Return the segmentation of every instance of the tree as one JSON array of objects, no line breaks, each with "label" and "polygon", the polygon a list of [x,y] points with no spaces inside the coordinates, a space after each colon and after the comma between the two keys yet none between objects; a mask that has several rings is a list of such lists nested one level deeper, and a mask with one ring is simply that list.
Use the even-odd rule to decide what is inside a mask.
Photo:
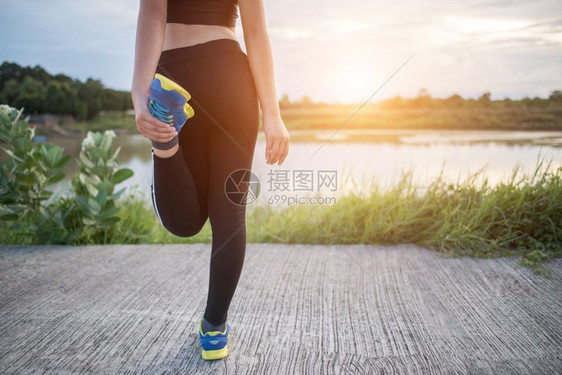
[{"label": "tree", "polygon": [[478,102],[479,104],[484,106],[486,107],[490,106],[491,101],[490,99],[491,93],[488,91],[486,91],[479,97]]},{"label": "tree", "polygon": [[418,92],[418,98],[426,97],[426,98],[431,96],[426,88],[420,88]]},{"label": "tree", "polygon": [[307,95],[303,96],[300,102],[302,106],[312,106],[314,104],[313,102]]},{"label": "tree", "polygon": [[2,91],[0,91],[0,103],[11,103],[17,98],[19,94],[20,84],[15,78],[11,78],[4,83]]},{"label": "tree", "polygon": [[291,102],[288,95],[286,94],[284,94],[281,99],[279,105],[280,103],[280,107],[287,107],[291,105]]},{"label": "tree", "polygon": [[426,88],[421,88],[418,92],[418,96],[412,100],[412,103],[414,107],[420,108],[424,108],[431,107],[432,101],[432,99]]},{"label": "tree", "polygon": [[45,95],[45,89],[42,82],[27,75],[19,86],[19,92],[17,97],[13,100],[14,106],[19,108],[24,107],[26,112],[30,113],[33,112],[37,113],[43,111],[43,106]]},{"label": "tree", "polygon": [[22,68],[18,64],[5,61],[0,67],[0,87],[4,87],[5,83],[10,80],[15,80],[18,84],[22,81],[24,76]]},{"label": "tree", "polygon": [[562,91],[560,90],[555,90],[553,91],[552,91],[549,97],[549,101],[550,100],[557,102],[562,102]]},{"label": "tree", "polygon": [[52,80],[52,77],[45,69],[38,65],[36,65],[36,66],[32,68],[28,67],[24,68],[24,76],[30,76],[46,85],[48,84],[48,82]]},{"label": "tree", "polygon": [[87,110],[86,118],[90,119],[94,117],[102,109],[108,109],[106,103],[106,106],[102,105],[102,98],[104,89],[102,83],[98,80],[90,78],[84,83],[78,82],[74,84],[75,89],[77,92],[78,99],[86,104]]},{"label": "tree", "polygon": [[464,104],[464,100],[461,96],[457,94],[454,94],[444,100],[447,107],[454,108],[459,108],[463,106]]},{"label": "tree", "polygon": [[380,103],[381,107],[386,108],[404,108],[405,106],[405,102],[403,98],[399,96],[394,96],[396,97],[390,98],[385,100]]},{"label": "tree", "polygon": [[47,112],[64,114],[71,114],[76,115],[78,108],[78,98],[75,92],[67,82],[62,83],[53,80],[49,82],[46,90],[45,109]]}]

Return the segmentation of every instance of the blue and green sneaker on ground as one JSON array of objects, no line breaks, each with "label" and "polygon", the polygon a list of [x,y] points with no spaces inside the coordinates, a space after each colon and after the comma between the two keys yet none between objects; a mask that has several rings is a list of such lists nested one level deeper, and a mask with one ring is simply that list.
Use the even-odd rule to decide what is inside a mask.
[{"label": "blue and green sneaker on ground", "polygon": [[218,331],[210,331],[203,334],[202,327],[202,323],[203,317],[201,317],[199,327],[199,336],[202,347],[202,358],[205,360],[215,360],[225,358],[228,354],[228,347],[227,347],[230,331],[230,326],[227,322],[225,328],[224,332]]}]

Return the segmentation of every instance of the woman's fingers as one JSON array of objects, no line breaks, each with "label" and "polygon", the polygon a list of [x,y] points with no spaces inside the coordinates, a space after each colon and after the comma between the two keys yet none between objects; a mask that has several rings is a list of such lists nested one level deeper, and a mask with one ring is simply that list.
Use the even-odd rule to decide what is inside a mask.
[{"label": "woman's fingers", "polygon": [[177,133],[174,127],[157,119],[151,115],[147,110],[145,113],[142,113],[137,121],[137,127],[140,133],[147,138],[159,142],[167,142],[171,140]]},{"label": "woman's fingers", "polygon": [[266,137],[266,142],[267,142],[265,154],[267,163],[270,164],[274,164],[278,161],[280,166],[285,159],[288,153],[289,149],[289,139],[288,135],[277,135],[273,136]]},{"label": "woman's fingers", "polygon": [[267,163],[269,164],[270,156],[273,143],[272,137],[270,137],[266,136],[266,141],[265,158]]},{"label": "woman's fingers", "polygon": [[281,141],[279,143],[279,149],[277,154],[277,158],[276,160],[278,163],[278,165],[281,165],[281,159],[283,156],[284,152],[286,145],[285,147],[285,142]]},{"label": "woman's fingers", "polygon": [[147,136],[147,138],[157,141],[163,142],[171,140],[175,135],[175,133],[174,132],[164,131],[157,127],[152,127],[150,128],[146,128],[144,132]]},{"label": "woman's fingers", "polygon": [[289,141],[287,140],[284,144],[283,150],[281,153],[279,161],[279,165],[282,165],[288,153],[289,149]]},{"label": "woman's fingers", "polygon": [[280,142],[278,138],[274,138],[272,142],[271,152],[270,153],[268,162],[269,164],[273,164],[277,161],[279,152]]},{"label": "woman's fingers", "polygon": [[278,161],[278,165],[282,165],[288,153],[289,144],[288,139],[282,138],[281,138],[279,142],[279,149],[277,153],[276,158],[275,160]]},{"label": "woman's fingers", "polygon": [[146,131],[148,132],[145,132],[145,137],[151,140],[153,140],[159,142],[167,142],[173,139],[174,135],[168,135],[163,133],[150,131]]},{"label": "woman's fingers", "polygon": [[175,128],[164,122],[159,120],[151,115],[145,115],[143,119],[151,125],[152,125],[152,129],[159,132],[166,133],[173,133],[175,132]]}]

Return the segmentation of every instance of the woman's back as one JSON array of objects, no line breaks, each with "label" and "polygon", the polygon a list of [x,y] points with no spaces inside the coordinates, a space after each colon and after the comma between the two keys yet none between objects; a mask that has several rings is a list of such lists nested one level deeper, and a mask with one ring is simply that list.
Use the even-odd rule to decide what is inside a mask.
[{"label": "woman's back", "polygon": [[206,42],[217,39],[230,39],[237,40],[235,32],[235,24],[238,17],[238,11],[237,0],[168,0],[167,7],[167,21],[164,40],[163,50],[178,48]]}]

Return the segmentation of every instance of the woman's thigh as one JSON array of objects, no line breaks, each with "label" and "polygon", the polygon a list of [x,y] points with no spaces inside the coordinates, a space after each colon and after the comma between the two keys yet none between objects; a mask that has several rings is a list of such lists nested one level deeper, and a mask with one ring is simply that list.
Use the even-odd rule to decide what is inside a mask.
[{"label": "woman's thigh", "polygon": [[[181,151],[195,183],[202,217],[208,216],[207,209],[208,185],[208,165],[206,145],[206,134],[207,126],[205,118],[198,112],[196,115],[186,121],[179,134],[178,139],[181,146]],[[188,61],[180,61],[168,64],[158,64],[156,72],[162,74],[178,83],[187,90],[192,95],[191,90],[197,87],[196,83],[186,74]],[[183,192],[177,192],[178,199]],[[190,100],[189,105],[194,105]]]},{"label": "woman's thigh", "polygon": [[[192,79],[201,87],[196,92],[194,107],[197,112],[205,118],[206,134],[206,146],[208,165],[208,213],[212,226],[233,224],[243,219],[245,208],[233,203],[225,190],[225,184],[233,172],[242,169],[251,169],[259,125],[259,112],[256,91],[247,56],[243,53],[227,52],[213,55],[198,61],[199,69],[194,69],[193,73],[198,70],[203,73]],[[240,186],[241,195],[247,190],[247,186]]]},{"label": "woman's thigh", "polygon": [[213,216],[224,217],[242,217],[244,209],[232,204],[225,193],[225,183],[231,173],[239,169],[251,169],[259,125],[258,99],[247,56],[241,51],[221,51],[220,48],[197,58],[160,65],[157,70],[182,85],[191,94],[190,105],[194,108],[195,116],[188,120],[179,135],[179,141],[182,145],[185,159],[195,178],[200,198],[213,224]]}]

